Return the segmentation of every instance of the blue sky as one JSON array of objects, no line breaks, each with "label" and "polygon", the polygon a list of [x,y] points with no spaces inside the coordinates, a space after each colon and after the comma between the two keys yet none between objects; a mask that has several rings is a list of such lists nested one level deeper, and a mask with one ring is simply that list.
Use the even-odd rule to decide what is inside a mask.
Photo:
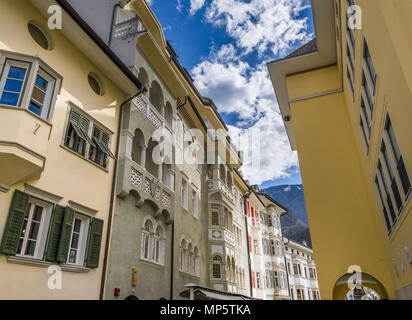
[{"label": "blue sky", "polygon": [[220,113],[228,125],[231,138],[245,154],[252,154],[255,147],[247,143],[252,131],[260,135],[260,161],[246,158],[242,170],[245,177],[253,184],[258,184],[262,187],[283,184],[294,184],[301,183],[300,171],[296,153],[291,151],[285,132],[273,89],[266,66],[267,62],[278,59],[293,51],[314,37],[314,32],[310,0],[147,0],[163,28],[166,39],[170,41],[178,55],[180,63],[191,73],[197,87],[202,94],[214,100]]}]

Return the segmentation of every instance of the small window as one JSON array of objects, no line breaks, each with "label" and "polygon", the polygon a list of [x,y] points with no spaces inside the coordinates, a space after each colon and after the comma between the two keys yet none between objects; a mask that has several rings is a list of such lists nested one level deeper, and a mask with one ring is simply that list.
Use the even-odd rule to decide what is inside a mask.
[{"label": "small window", "polygon": [[189,207],[188,206],[188,185],[186,180],[184,179],[182,179],[181,194],[181,205],[185,208]]},{"label": "small window", "polygon": [[28,30],[33,40],[41,47],[46,50],[51,50],[53,49],[53,45],[52,40],[50,35],[41,24],[40,24],[36,22],[32,21],[28,23]]},{"label": "small window", "polygon": [[198,216],[198,196],[196,191],[193,191],[192,196],[192,212],[193,216],[197,218]]},{"label": "small window", "polygon": [[70,240],[70,245],[69,250],[68,259],[67,263],[71,264],[80,265],[84,265],[86,247],[88,230],[89,221],[90,219],[85,216],[76,213],[73,223]]},{"label": "small window", "polygon": [[90,146],[89,155],[89,159],[103,168],[107,168],[107,163],[108,157],[115,158],[115,157],[112,153],[109,148],[110,141],[110,137],[108,133],[104,132],[103,130],[96,126],[94,126],[92,135],[92,139],[94,143]]},{"label": "small window", "polygon": [[1,93],[0,104],[12,106],[20,106],[23,94],[23,90],[28,74],[29,63],[22,62],[17,60],[7,59],[4,67],[3,76],[1,80],[1,87],[0,85]]},{"label": "small window", "polygon": [[102,82],[97,74],[92,72],[93,73],[89,73],[88,77],[88,81],[90,86],[95,93],[100,96],[102,96],[105,94]]}]

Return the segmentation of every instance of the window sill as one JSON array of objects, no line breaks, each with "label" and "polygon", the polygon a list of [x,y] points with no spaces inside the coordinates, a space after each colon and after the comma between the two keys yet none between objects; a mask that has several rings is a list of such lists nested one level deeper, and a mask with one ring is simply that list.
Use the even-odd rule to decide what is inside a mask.
[{"label": "window sill", "polygon": [[160,268],[161,269],[165,269],[165,265],[163,265],[154,261],[145,259],[144,258],[140,258],[140,262],[144,263],[145,264]]},{"label": "window sill", "polygon": [[23,257],[19,256],[7,256],[7,262],[10,263],[37,267],[48,268],[49,266],[56,265],[61,267],[62,271],[77,273],[88,273],[91,269],[79,266],[64,264],[61,265],[34,258]]},{"label": "window sill", "polygon": [[[94,162],[90,160],[76,152],[67,147],[62,144],[61,143],[60,147],[70,152],[80,158],[98,168],[103,171],[107,173],[109,173],[109,170],[100,166]],[[109,163],[109,160],[108,161]]]},{"label": "window sill", "polygon": [[67,264],[62,264],[61,267],[62,271],[70,272],[75,273],[87,273],[91,270],[90,269],[82,266]]},{"label": "window sill", "polygon": [[19,256],[7,256],[7,262],[10,263],[26,265],[40,267],[44,267],[44,268],[48,267],[53,264],[52,263],[34,258],[23,257]]},{"label": "window sill", "polygon": [[197,275],[185,272],[180,270],[179,273],[183,276],[191,277],[192,278],[196,279],[200,279],[200,275]]}]

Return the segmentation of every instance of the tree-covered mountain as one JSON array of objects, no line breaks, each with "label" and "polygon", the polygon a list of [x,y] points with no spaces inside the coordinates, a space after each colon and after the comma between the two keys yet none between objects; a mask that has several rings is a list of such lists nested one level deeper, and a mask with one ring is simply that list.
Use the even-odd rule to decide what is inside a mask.
[{"label": "tree-covered mountain", "polygon": [[289,212],[281,217],[282,231],[283,235],[297,242],[302,243],[304,240],[311,248],[311,241],[306,210],[303,189],[302,185],[281,185],[277,186],[272,186],[264,191],[277,201],[288,208]]}]

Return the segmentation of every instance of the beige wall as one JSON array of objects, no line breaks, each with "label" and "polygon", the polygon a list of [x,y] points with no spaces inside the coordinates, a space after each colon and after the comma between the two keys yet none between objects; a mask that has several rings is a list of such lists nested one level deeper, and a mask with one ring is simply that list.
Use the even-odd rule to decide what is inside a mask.
[{"label": "beige wall", "polygon": [[[31,38],[27,29],[27,22],[32,19],[44,23],[45,19],[26,1],[15,1],[1,0],[0,23],[0,49],[31,55],[37,55],[47,63],[63,77],[63,85],[57,100],[54,115],[51,120],[52,128],[47,144],[45,168],[39,180],[23,181],[40,189],[63,197],[59,204],[66,206],[69,199],[98,211],[96,218],[105,220],[99,267],[84,274],[63,272],[63,289],[51,291],[47,287],[48,274],[46,268],[12,264],[7,262],[6,256],[0,254],[0,299],[98,299],[103,261],[112,176],[114,161],[110,160],[107,172],[61,147],[67,117],[69,109],[68,101],[73,102],[94,118],[113,131],[111,150],[115,151],[115,139],[119,107],[124,97],[123,93],[84,56],[60,31],[50,31],[55,43],[55,48],[51,51],[42,50]],[[0,193],[0,238],[2,235],[14,189],[24,190],[23,182],[13,186],[8,193]],[[89,72],[97,72],[105,84],[106,94],[101,97],[96,95],[89,86],[87,76]],[[10,121],[8,130],[14,130],[15,125]],[[46,130],[45,126],[39,130]]]}]

